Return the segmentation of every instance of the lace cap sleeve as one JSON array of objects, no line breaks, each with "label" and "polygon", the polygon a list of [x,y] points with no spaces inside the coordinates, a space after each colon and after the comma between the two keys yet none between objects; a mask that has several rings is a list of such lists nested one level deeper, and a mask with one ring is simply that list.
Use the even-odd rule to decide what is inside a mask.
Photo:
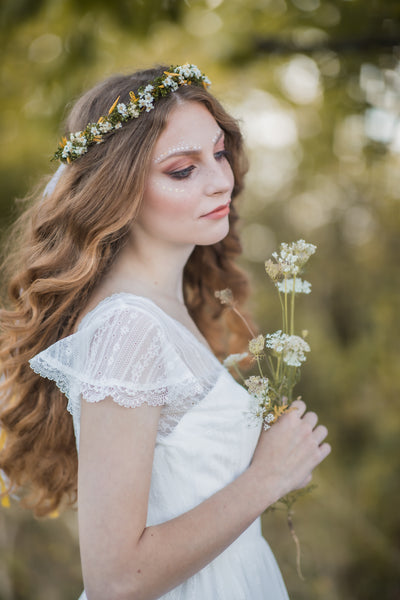
[{"label": "lace cap sleeve", "polygon": [[30,360],[30,365],[33,370],[42,376],[55,381],[58,387],[68,398],[68,410],[76,417],[80,412],[80,396],[90,402],[98,402],[109,396],[120,405],[128,407],[137,407],[144,403],[151,405],[173,404],[178,405],[191,393],[195,393],[198,384],[193,374],[168,338],[167,332],[162,323],[152,314],[138,307],[121,304],[106,312],[100,312],[97,318],[91,320],[76,333],[57,342]]}]

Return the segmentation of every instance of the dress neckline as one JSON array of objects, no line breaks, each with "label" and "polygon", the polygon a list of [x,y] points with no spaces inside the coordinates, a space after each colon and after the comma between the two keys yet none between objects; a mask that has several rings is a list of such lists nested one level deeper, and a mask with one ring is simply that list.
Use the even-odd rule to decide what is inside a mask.
[{"label": "dress neckline", "polygon": [[102,299],[94,308],[87,312],[78,325],[77,331],[80,331],[83,324],[101,307],[119,297],[128,297],[149,303],[165,317],[177,325],[199,345],[208,352],[219,365],[222,366],[220,362],[214,354],[209,346],[198,339],[196,335],[181,322],[170,315],[166,312],[154,301],[147,297],[134,294],[130,292],[116,292]]}]

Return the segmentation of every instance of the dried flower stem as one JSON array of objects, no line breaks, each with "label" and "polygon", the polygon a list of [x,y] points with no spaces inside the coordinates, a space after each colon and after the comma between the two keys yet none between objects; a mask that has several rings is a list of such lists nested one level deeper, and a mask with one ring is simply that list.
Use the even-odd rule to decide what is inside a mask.
[{"label": "dried flower stem", "polygon": [[242,381],[244,383],[245,383],[245,379],[236,364],[234,364],[233,367],[235,371],[239,377]]},{"label": "dried flower stem", "polygon": [[285,312],[284,303],[283,305],[282,298],[281,294],[278,289],[278,294],[282,312],[282,317],[283,331],[286,331]]},{"label": "dried flower stem", "polygon": [[303,581],[306,581],[302,573],[301,566],[301,548],[299,539],[295,531],[292,518],[293,512],[288,510],[287,516],[287,520],[290,532],[296,546],[296,567],[299,578]]},{"label": "dried flower stem", "polygon": [[[285,308],[284,315],[285,313],[284,324],[283,322],[284,329],[283,329],[285,333],[288,333],[288,317],[287,319],[288,312],[287,299],[288,295],[285,291],[284,297],[285,296],[284,300],[285,304]],[[287,278],[285,276],[285,289],[286,291],[286,282]]]},{"label": "dried flower stem", "polygon": [[264,377],[264,375],[261,367],[260,356],[257,356],[256,359],[260,374],[263,379]]},{"label": "dried flower stem", "polygon": [[243,321],[247,328],[253,338],[255,337],[255,334],[249,325],[246,319],[245,318],[235,306],[231,305],[230,307],[237,316]]},{"label": "dried flower stem", "polygon": [[[295,290],[296,276],[294,273],[293,278],[293,288],[291,298],[291,316],[290,331],[290,335],[294,335],[294,319],[295,299]],[[284,295],[287,296],[287,294]]]}]

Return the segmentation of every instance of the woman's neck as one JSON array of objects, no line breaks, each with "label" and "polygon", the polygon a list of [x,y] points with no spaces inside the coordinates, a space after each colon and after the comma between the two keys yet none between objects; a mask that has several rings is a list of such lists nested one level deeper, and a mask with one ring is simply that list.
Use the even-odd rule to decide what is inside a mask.
[{"label": "woman's neck", "polygon": [[183,290],[183,270],[194,246],[174,246],[161,243],[153,244],[138,244],[130,239],[119,254],[104,283],[107,295],[119,291],[123,291],[152,298],[161,298],[184,305]]}]

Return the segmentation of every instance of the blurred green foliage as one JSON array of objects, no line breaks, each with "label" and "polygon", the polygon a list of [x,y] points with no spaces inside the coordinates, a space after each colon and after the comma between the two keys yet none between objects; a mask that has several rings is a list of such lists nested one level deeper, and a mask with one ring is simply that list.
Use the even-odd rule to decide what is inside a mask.
[{"label": "blurred green foliage", "polygon": [[[306,277],[313,283],[312,295],[298,301],[298,329],[308,329],[312,350],[298,391],[329,427],[333,453],[315,474],[316,492],[296,504],[295,525],[303,547],[303,569],[308,579],[299,582],[295,570],[294,549],[282,514],[267,514],[263,527],[280,564],[292,600],[364,600],[375,599],[394,600],[400,597],[400,519],[395,498],[399,498],[399,325],[398,310],[400,242],[400,3],[396,0],[253,0],[161,1],[121,0],[115,4],[101,0],[4,0],[0,9],[2,63],[0,67],[1,111],[0,224],[3,234],[16,213],[14,198],[23,197],[42,176],[55,170],[49,160],[58,142],[66,105],[88,86],[114,72],[124,72],[162,62],[178,64],[188,60],[199,65],[213,81],[213,91],[243,123],[251,164],[241,210],[245,268],[251,273],[254,285],[252,305],[262,330],[269,333],[279,327],[280,317],[274,291],[265,275],[262,263],[281,242],[303,238],[318,245],[317,254],[311,259]],[[81,587],[75,513],[71,512],[56,520],[38,522],[16,505],[0,511],[0,600],[66,599],[78,597]]]}]

